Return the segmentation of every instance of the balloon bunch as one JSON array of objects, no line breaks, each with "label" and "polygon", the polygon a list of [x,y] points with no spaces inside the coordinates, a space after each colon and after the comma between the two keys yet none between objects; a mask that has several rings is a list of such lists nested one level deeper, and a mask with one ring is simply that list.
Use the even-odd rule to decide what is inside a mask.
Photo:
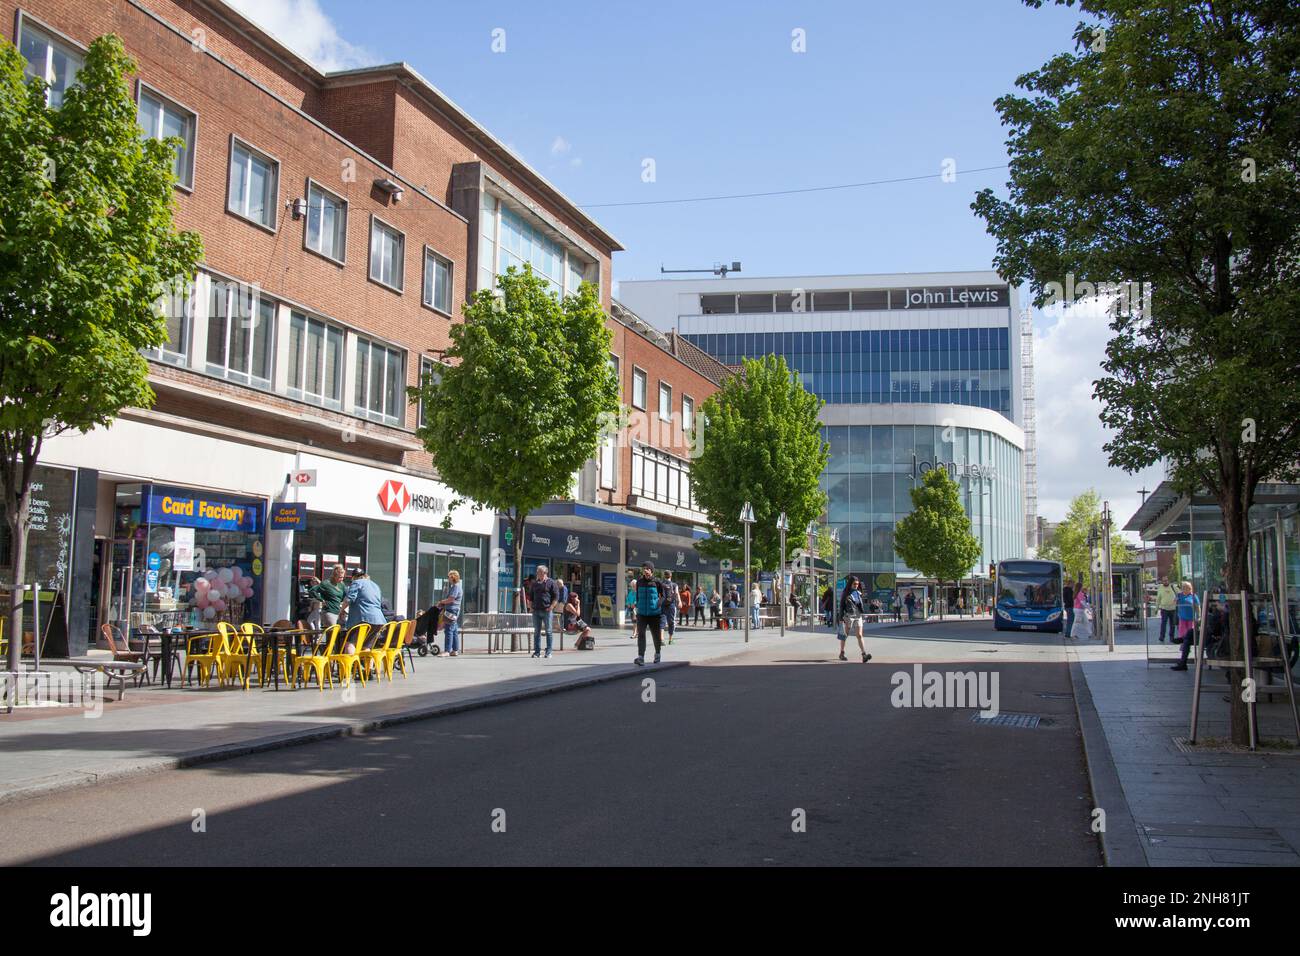
[{"label": "balloon bunch", "polygon": [[213,620],[231,604],[240,602],[253,596],[253,578],[245,574],[238,564],[234,566],[208,570],[191,582],[190,606],[198,609],[204,620]]}]

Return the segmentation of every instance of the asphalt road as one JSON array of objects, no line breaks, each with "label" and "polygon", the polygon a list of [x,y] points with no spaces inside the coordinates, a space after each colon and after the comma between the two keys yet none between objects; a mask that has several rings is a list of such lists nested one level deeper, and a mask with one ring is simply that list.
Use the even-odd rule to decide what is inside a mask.
[{"label": "asphalt road", "polygon": [[[636,678],[402,726],[365,737],[327,741],[45,797],[0,808],[0,862],[70,865],[400,865],[595,864],[618,865],[1100,865],[1099,849],[1089,827],[1089,790],[1065,664],[1041,648],[1019,655],[1019,634],[995,644],[985,624],[910,628],[870,642],[878,658],[869,664],[833,662],[832,638],[792,638],[786,646],[707,665],[638,674],[655,680],[653,704]],[[891,674],[910,670],[907,660],[923,660],[927,669],[997,672],[1001,711],[1039,714],[1046,720],[1036,729],[975,725],[971,709],[893,707]],[[1059,636],[1033,637],[1043,647],[1059,646]],[[794,832],[801,810],[806,831]]]}]

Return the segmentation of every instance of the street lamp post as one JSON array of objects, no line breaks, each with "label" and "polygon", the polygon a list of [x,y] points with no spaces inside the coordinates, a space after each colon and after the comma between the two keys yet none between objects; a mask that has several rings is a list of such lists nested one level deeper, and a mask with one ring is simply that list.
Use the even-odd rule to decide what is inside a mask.
[{"label": "street lamp post", "polygon": [[753,613],[752,608],[752,598],[750,584],[750,527],[755,521],[754,513],[750,502],[746,500],[739,519],[744,526],[744,583],[746,599],[751,604],[745,615],[745,643],[749,643],[751,621]]},{"label": "street lamp post", "polygon": [[817,587],[816,578],[816,567],[814,553],[814,546],[817,529],[816,519],[810,520],[805,530],[808,542],[807,554],[809,565],[809,578],[812,584],[812,592],[811,599],[815,604],[819,618],[820,616],[820,593]]},{"label": "street lamp post", "polygon": [[833,565],[832,599],[833,621],[838,625],[838,549],[840,537],[838,528],[831,528],[830,535]]},{"label": "street lamp post", "polygon": [[786,533],[789,527],[788,518],[784,511],[779,514],[777,522],[780,538],[780,555],[778,592],[782,598],[778,603],[778,609],[780,616],[780,636],[785,637],[786,601],[784,577],[785,573]]}]

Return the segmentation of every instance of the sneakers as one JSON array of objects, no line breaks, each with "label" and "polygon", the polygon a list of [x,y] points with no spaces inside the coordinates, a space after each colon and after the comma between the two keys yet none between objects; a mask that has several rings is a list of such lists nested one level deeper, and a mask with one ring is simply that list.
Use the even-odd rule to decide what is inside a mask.
[{"label": "sneakers", "polygon": [[634,663],[639,666],[643,666],[645,662],[644,661],[643,657],[639,656],[635,658]]},{"label": "sneakers", "polygon": [[654,663],[657,664],[661,663],[661,656],[660,652],[656,652],[654,658]]},{"label": "sneakers", "polygon": [[1172,665],[1171,670],[1180,671],[1187,671],[1188,669],[1187,665],[1183,663]]},{"label": "sneakers", "polygon": [[847,661],[847,657],[845,655],[843,651],[841,651],[838,658],[839,661]]},{"label": "sneakers", "polygon": [[862,655],[862,662],[866,663],[872,659],[872,655],[864,652]]},{"label": "sneakers", "polygon": [[543,656],[547,659],[551,658],[552,654],[552,651],[548,649]]},{"label": "sneakers", "polygon": [[540,653],[536,651],[535,651],[531,654],[531,658],[535,659],[540,657]]}]

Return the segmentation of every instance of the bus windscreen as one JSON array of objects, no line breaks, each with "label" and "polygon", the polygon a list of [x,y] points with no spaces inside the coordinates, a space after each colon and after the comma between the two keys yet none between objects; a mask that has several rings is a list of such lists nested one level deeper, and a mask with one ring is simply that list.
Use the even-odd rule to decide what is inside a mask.
[{"label": "bus windscreen", "polygon": [[997,603],[1002,606],[1033,608],[1056,608],[1061,606],[1061,571],[1058,565],[1033,562],[1004,562],[999,565]]}]

